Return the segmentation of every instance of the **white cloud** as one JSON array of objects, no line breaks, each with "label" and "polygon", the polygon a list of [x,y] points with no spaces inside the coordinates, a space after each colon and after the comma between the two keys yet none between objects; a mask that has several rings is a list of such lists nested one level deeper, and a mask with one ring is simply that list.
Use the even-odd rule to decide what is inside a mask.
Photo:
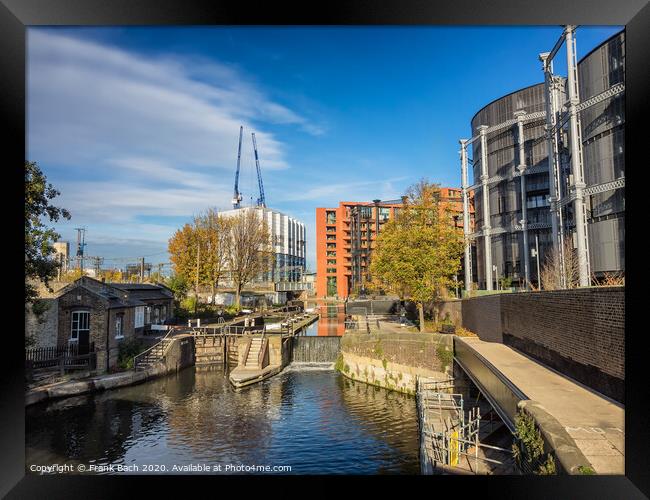
[{"label": "white cloud", "polygon": [[377,198],[386,200],[400,198],[403,190],[398,189],[393,186],[393,182],[402,181],[409,178],[406,177],[398,177],[389,179],[336,183],[323,183],[307,189],[287,194],[284,201],[293,201],[310,200],[314,201],[321,200],[329,204],[336,203],[340,201],[370,201]]},{"label": "white cloud", "polygon": [[245,132],[242,150],[242,170],[255,168],[250,133],[255,130],[263,171],[269,171],[289,168],[283,143],[258,124],[266,123],[294,125],[309,133],[320,134],[321,129],[291,109],[270,100],[255,82],[238,69],[201,58],[169,56],[147,57],[86,40],[31,28],[28,32],[28,158],[43,165],[57,165],[56,174],[48,177],[62,193],[56,202],[72,211],[73,220],[63,226],[86,224],[97,241],[167,241],[170,226],[135,223],[137,216],[191,216],[209,207],[230,208],[239,129],[242,124]]}]

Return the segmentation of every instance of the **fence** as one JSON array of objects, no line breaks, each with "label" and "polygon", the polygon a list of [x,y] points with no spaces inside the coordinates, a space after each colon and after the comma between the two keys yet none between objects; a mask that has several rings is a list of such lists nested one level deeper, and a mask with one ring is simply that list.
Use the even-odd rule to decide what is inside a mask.
[{"label": "fence", "polygon": [[89,344],[89,353],[79,354],[79,346],[75,343],[42,348],[26,349],[26,370],[31,373],[33,370],[58,367],[62,374],[65,370],[80,369],[87,369],[92,370],[96,368],[96,356],[94,343]]}]

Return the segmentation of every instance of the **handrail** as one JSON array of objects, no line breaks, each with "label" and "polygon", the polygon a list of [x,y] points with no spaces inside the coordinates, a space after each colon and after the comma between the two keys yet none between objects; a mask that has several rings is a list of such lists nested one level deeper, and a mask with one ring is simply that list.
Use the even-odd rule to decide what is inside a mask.
[{"label": "handrail", "polygon": [[160,341],[154,344],[142,352],[134,356],[133,361],[133,365],[135,371],[137,369],[137,365],[138,359],[142,357],[164,342],[174,329],[170,327],[165,334],[160,340]]},{"label": "handrail", "polygon": [[260,369],[263,368],[262,363],[263,365],[264,354],[266,350],[268,343],[268,341],[263,332],[262,337],[262,342],[259,353],[258,354],[258,366]]},{"label": "handrail", "polygon": [[243,365],[244,367],[247,361],[248,357],[248,356],[252,342],[252,336],[246,347],[244,351],[243,358]]}]

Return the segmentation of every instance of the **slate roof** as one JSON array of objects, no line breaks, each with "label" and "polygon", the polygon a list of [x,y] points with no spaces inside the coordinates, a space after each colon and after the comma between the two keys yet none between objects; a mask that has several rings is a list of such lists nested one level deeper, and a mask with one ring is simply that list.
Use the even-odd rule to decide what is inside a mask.
[{"label": "slate roof", "polygon": [[110,308],[130,307],[143,306],[147,304],[141,299],[169,299],[173,297],[173,293],[165,287],[151,284],[109,283],[104,283],[89,277],[84,276],[60,290],[57,297],[72,291],[77,287],[81,287],[106,300]]},{"label": "slate roof", "polygon": [[109,283],[110,286],[122,290],[127,291],[131,297],[143,300],[162,299],[169,299],[173,298],[173,292],[161,285],[133,283]]}]

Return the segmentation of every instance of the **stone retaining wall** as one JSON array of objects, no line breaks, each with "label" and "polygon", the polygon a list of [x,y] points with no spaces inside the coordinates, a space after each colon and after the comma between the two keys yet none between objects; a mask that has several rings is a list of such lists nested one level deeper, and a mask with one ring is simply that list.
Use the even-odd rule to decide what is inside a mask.
[{"label": "stone retaining wall", "polygon": [[406,333],[354,334],[347,333],[341,339],[341,353],[335,366],[344,375],[352,379],[394,390],[411,394],[415,393],[417,376],[442,380],[451,377],[453,354],[452,336],[433,333]]}]

